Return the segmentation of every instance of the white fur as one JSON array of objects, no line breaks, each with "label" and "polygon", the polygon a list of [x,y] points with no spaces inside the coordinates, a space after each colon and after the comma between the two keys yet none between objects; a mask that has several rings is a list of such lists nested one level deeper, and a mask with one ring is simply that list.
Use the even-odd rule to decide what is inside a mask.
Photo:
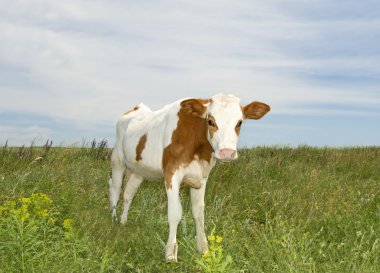
[{"label": "white fur", "polygon": [[219,94],[212,97],[212,103],[208,106],[207,111],[207,115],[212,115],[215,119],[218,129],[212,138],[208,134],[208,139],[214,150],[216,158],[220,159],[219,152],[222,149],[229,148],[227,149],[237,150],[238,136],[236,135],[235,128],[239,120],[243,119],[243,116],[240,105],[240,99],[232,95],[227,96]]},{"label": "white fur", "polygon": [[194,218],[196,223],[197,239],[197,249],[203,253],[208,251],[207,242],[204,229],[204,194],[208,176],[211,170],[215,165],[216,161],[213,157],[210,163],[203,161],[192,161],[189,165],[181,167],[174,173],[172,181],[172,189],[167,191],[168,203],[168,211],[169,233],[168,241],[166,247],[166,259],[169,261],[177,261],[177,253],[178,247],[176,241],[177,226],[182,216],[182,208],[179,197],[179,190],[181,183],[186,175],[191,175],[191,177],[200,181],[200,188],[198,189],[191,188],[192,202],[192,209]]},{"label": "white fur", "polygon": [[[110,200],[112,211],[112,218],[116,221],[116,207],[121,190],[123,176],[128,169],[128,177],[124,195],[124,208],[121,218],[121,223],[125,224],[132,200],[143,179],[152,179],[163,178],[164,173],[162,163],[164,149],[170,144],[173,132],[177,127],[181,100],[168,105],[157,111],[153,112],[143,104],[138,105],[138,109],[130,112],[122,117],[117,123],[116,142],[112,155],[112,177],[109,181],[110,191]],[[220,94],[212,97],[212,103],[207,104],[207,111],[205,115],[210,114],[214,116],[219,129],[212,139],[208,136],[209,141],[215,152],[212,157],[210,162],[200,160],[196,157],[190,164],[181,166],[175,171],[171,183],[172,187],[167,188],[168,208],[169,235],[166,247],[166,260],[176,262],[178,246],[176,240],[177,227],[182,215],[182,208],[179,196],[179,189],[183,180],[187,178],[192,181],[199,181],[197,188],[191,188],[192,212],[196,223],[197,241],[197,247],[199,251],[204,252],[208,251],[207,242],[204,229],[204,196],[208,176],[215,163],[215,158],[219,158],[219,151],[224,148],[228,148],[236,150],[237,138],[235,131],[236,124],[242,116],[238,98],[232,95],[226,96]],[[142,160],[136,161],[136,148],[143,134],[148,137],[141,155]]]}]

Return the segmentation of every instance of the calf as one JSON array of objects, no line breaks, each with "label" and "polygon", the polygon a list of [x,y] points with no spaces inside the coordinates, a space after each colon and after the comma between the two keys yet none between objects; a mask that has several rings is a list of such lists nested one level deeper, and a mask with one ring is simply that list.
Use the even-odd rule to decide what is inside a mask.
[{"label": "calf", "polygon": [[125,225],[129,208],[138,188],[144,179],[164,179],[168,200],[169,237],[166,246],[166,261],[177,261],[177,254],[178,246],[176,240],[177,226],[182,216],[182,210],[179,193],[181,183],[190,184],[192,211],[196,226],[197,249],[202,253],[207,252],[208,248],[204,227],[204,198],[207,179],[217,160],[229,161],[237,159],[237,143],[241,125],[245,119],[259,119],[270,110],[269,106],[260,102],[253,102],[243,107],[239,105],[240,99],[232,95],[217,94],[210,99],[185,99],[174,102],[157,111],[151,111],[145,104],[140,104],[124,114],[117,124],[117,130],[116,143],[112,153],[112,177],[109,181],[110,191],[110,200],[112,211],[112,217],[116,222],[116,207],[121,190],[123,175],[127,173],[127,181],[124,193],[123,212],[121,216],[121,223]]}]

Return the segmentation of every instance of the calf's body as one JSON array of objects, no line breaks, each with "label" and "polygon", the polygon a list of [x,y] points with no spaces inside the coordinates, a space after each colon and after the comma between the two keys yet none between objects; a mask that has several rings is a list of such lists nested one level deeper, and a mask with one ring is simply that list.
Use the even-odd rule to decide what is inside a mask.
[{"label": "calf's body", "polygon": [[121,223],[126,224],[128,210],[134,196],[143,179],[152,179],[163,178],[168,198],[168,210],[169,236],[166,246],[166,261],[177,261],[177,253],[178,247],[176,241],[177,226],[182,216],[182,209],[179,197],[179,189],[182,182],[191,186],[190,190],[192,206],[192,211],[195,221],[197,236],[197,249],[203,253],[208,251],[207,241],[204,229],[204,196],[208,175],[218,159],[227,161],[237,159],[236,147],[241,124],[244,119],[259,119],[270,110],[268,105],[258,102],[254,102],[243,107],[239,105],[239,100],[236,96],[218,94],[209,99],[185,99],[174,102],[157,111],[152,111],[142,103],[124,114],[117,124],[117,130],[116,143],[112,153],[112,177],[109,181],[110,191],[110,200],[112,211],[112,216],[116,221],[116,206],[120,195],[123,177],[127,174],[127,181],[124,193],[124,208],[121,217]]}]

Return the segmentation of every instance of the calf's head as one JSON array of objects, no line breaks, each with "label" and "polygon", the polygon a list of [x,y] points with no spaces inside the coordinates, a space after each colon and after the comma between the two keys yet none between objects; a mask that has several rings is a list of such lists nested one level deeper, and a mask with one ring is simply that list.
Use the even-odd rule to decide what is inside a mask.
[{"label": "calf's head", "polygon": [[207,138],[214,151],[215,157],[218,159],[225,161],[230,161],[237,158],[237,144],[241,126],[244,120],[249,119],[259,119],[265,115],[271,109],[267,104],[260,102],[253,102],[244,106],[240,106],[240,99],[232,95],[228,95],[218,94],[207,100],[199,99],[189,99],[182,102],[181,106],[184,111],[196,117],[204,119],[207,125]]}]

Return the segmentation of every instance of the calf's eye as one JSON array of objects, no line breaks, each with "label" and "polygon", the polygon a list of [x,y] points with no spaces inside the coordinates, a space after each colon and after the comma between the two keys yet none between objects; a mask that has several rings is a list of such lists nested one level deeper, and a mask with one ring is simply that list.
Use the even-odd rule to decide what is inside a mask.
[{"label": "calf's eye", "polygon": [[213,121],[209,119],[208,121],[208,125],[212,127],[216,127],[216,125]]},{"label": "calf's eye", "polygon": [[242,120],[239,120],[236,126],[238,128],[239,126],[240,128],[242,124]]}]

